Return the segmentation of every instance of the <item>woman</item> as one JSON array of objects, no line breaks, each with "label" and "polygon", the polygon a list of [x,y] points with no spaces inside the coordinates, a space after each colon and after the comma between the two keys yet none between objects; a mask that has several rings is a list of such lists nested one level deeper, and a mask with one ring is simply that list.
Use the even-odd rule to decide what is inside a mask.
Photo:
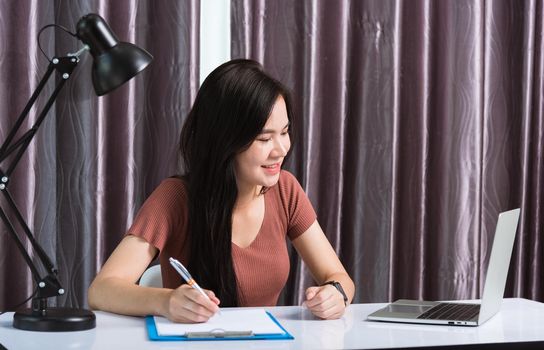
[{"label": "woman", "polygon": [[[164,180],[145,202],[128,232],[107,261],[89,288],[89,303],[92,308],[129,315],[162,315],[175,322],[206,322],[222,306],[274,306],[289,274],[289,261],[285,238],[286,234],[316,280],[317,285],[306,290],[304,304],[317,316],[324,319],[340,318],[354,294],[354,285],[319,226],[313,208],[294,176],[280,168],[291,147],[292,116],[289,93],[279,82],[265,74],[258,63],[248,60],[233,60],[220,66],[209,75],[200,89],[182,131],[180,147],[186,176]],[[158,253],[160,259],[164,288],[139,287],[136,282]],[[168,263],[170,256],[180,260],[210,297],[205,297],[186,284]]]}]

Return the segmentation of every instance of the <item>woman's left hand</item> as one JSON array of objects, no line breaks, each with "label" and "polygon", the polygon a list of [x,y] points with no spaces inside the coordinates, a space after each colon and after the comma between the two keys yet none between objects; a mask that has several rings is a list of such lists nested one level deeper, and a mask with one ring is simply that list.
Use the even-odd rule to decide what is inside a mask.
[{"label": "woman's left hand", "polygon": [[334,286],[327,284],[328,285],[309,287],[305,293],[306,299],[304,303],[314,315],[323,319],[339,319],[343,314],[346,307],[343,296]]}]

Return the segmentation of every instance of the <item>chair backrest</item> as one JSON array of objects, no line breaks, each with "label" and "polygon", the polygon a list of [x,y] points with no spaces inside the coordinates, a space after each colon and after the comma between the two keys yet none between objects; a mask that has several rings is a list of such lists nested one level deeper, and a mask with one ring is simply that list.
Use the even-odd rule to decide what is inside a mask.
[{"label": "chair backrest", "polygon": [[162,288],[162,280],[161,269],[160,264],[157,264],[148,268],[142,275],[139,282],[139,285],[144,286],[151,287],[155,287]]}]

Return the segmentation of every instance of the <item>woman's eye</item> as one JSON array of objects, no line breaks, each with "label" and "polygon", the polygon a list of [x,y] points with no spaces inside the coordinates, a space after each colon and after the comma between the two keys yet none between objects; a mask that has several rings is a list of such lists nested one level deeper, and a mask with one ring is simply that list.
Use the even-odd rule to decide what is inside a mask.
[{"label": "woman's eye", "polygon": [[270,141],[272,139],[270,138],[263,138],[265,139],[259,138],[261,139],[257,139],[257,141],[266,142]]}]

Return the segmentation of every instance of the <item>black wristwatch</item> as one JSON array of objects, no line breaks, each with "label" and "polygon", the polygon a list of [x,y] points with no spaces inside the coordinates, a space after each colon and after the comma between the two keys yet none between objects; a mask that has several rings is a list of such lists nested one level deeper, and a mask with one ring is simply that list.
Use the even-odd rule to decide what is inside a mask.
[{"label": "black wristwatch", "polygon": [[320,285],[322,286],[330,284],[331,285],[332,285],[342,294],[344,301],[345,305],[347,306],[348,299],[340,283],[336,281],[328,281]]}]

